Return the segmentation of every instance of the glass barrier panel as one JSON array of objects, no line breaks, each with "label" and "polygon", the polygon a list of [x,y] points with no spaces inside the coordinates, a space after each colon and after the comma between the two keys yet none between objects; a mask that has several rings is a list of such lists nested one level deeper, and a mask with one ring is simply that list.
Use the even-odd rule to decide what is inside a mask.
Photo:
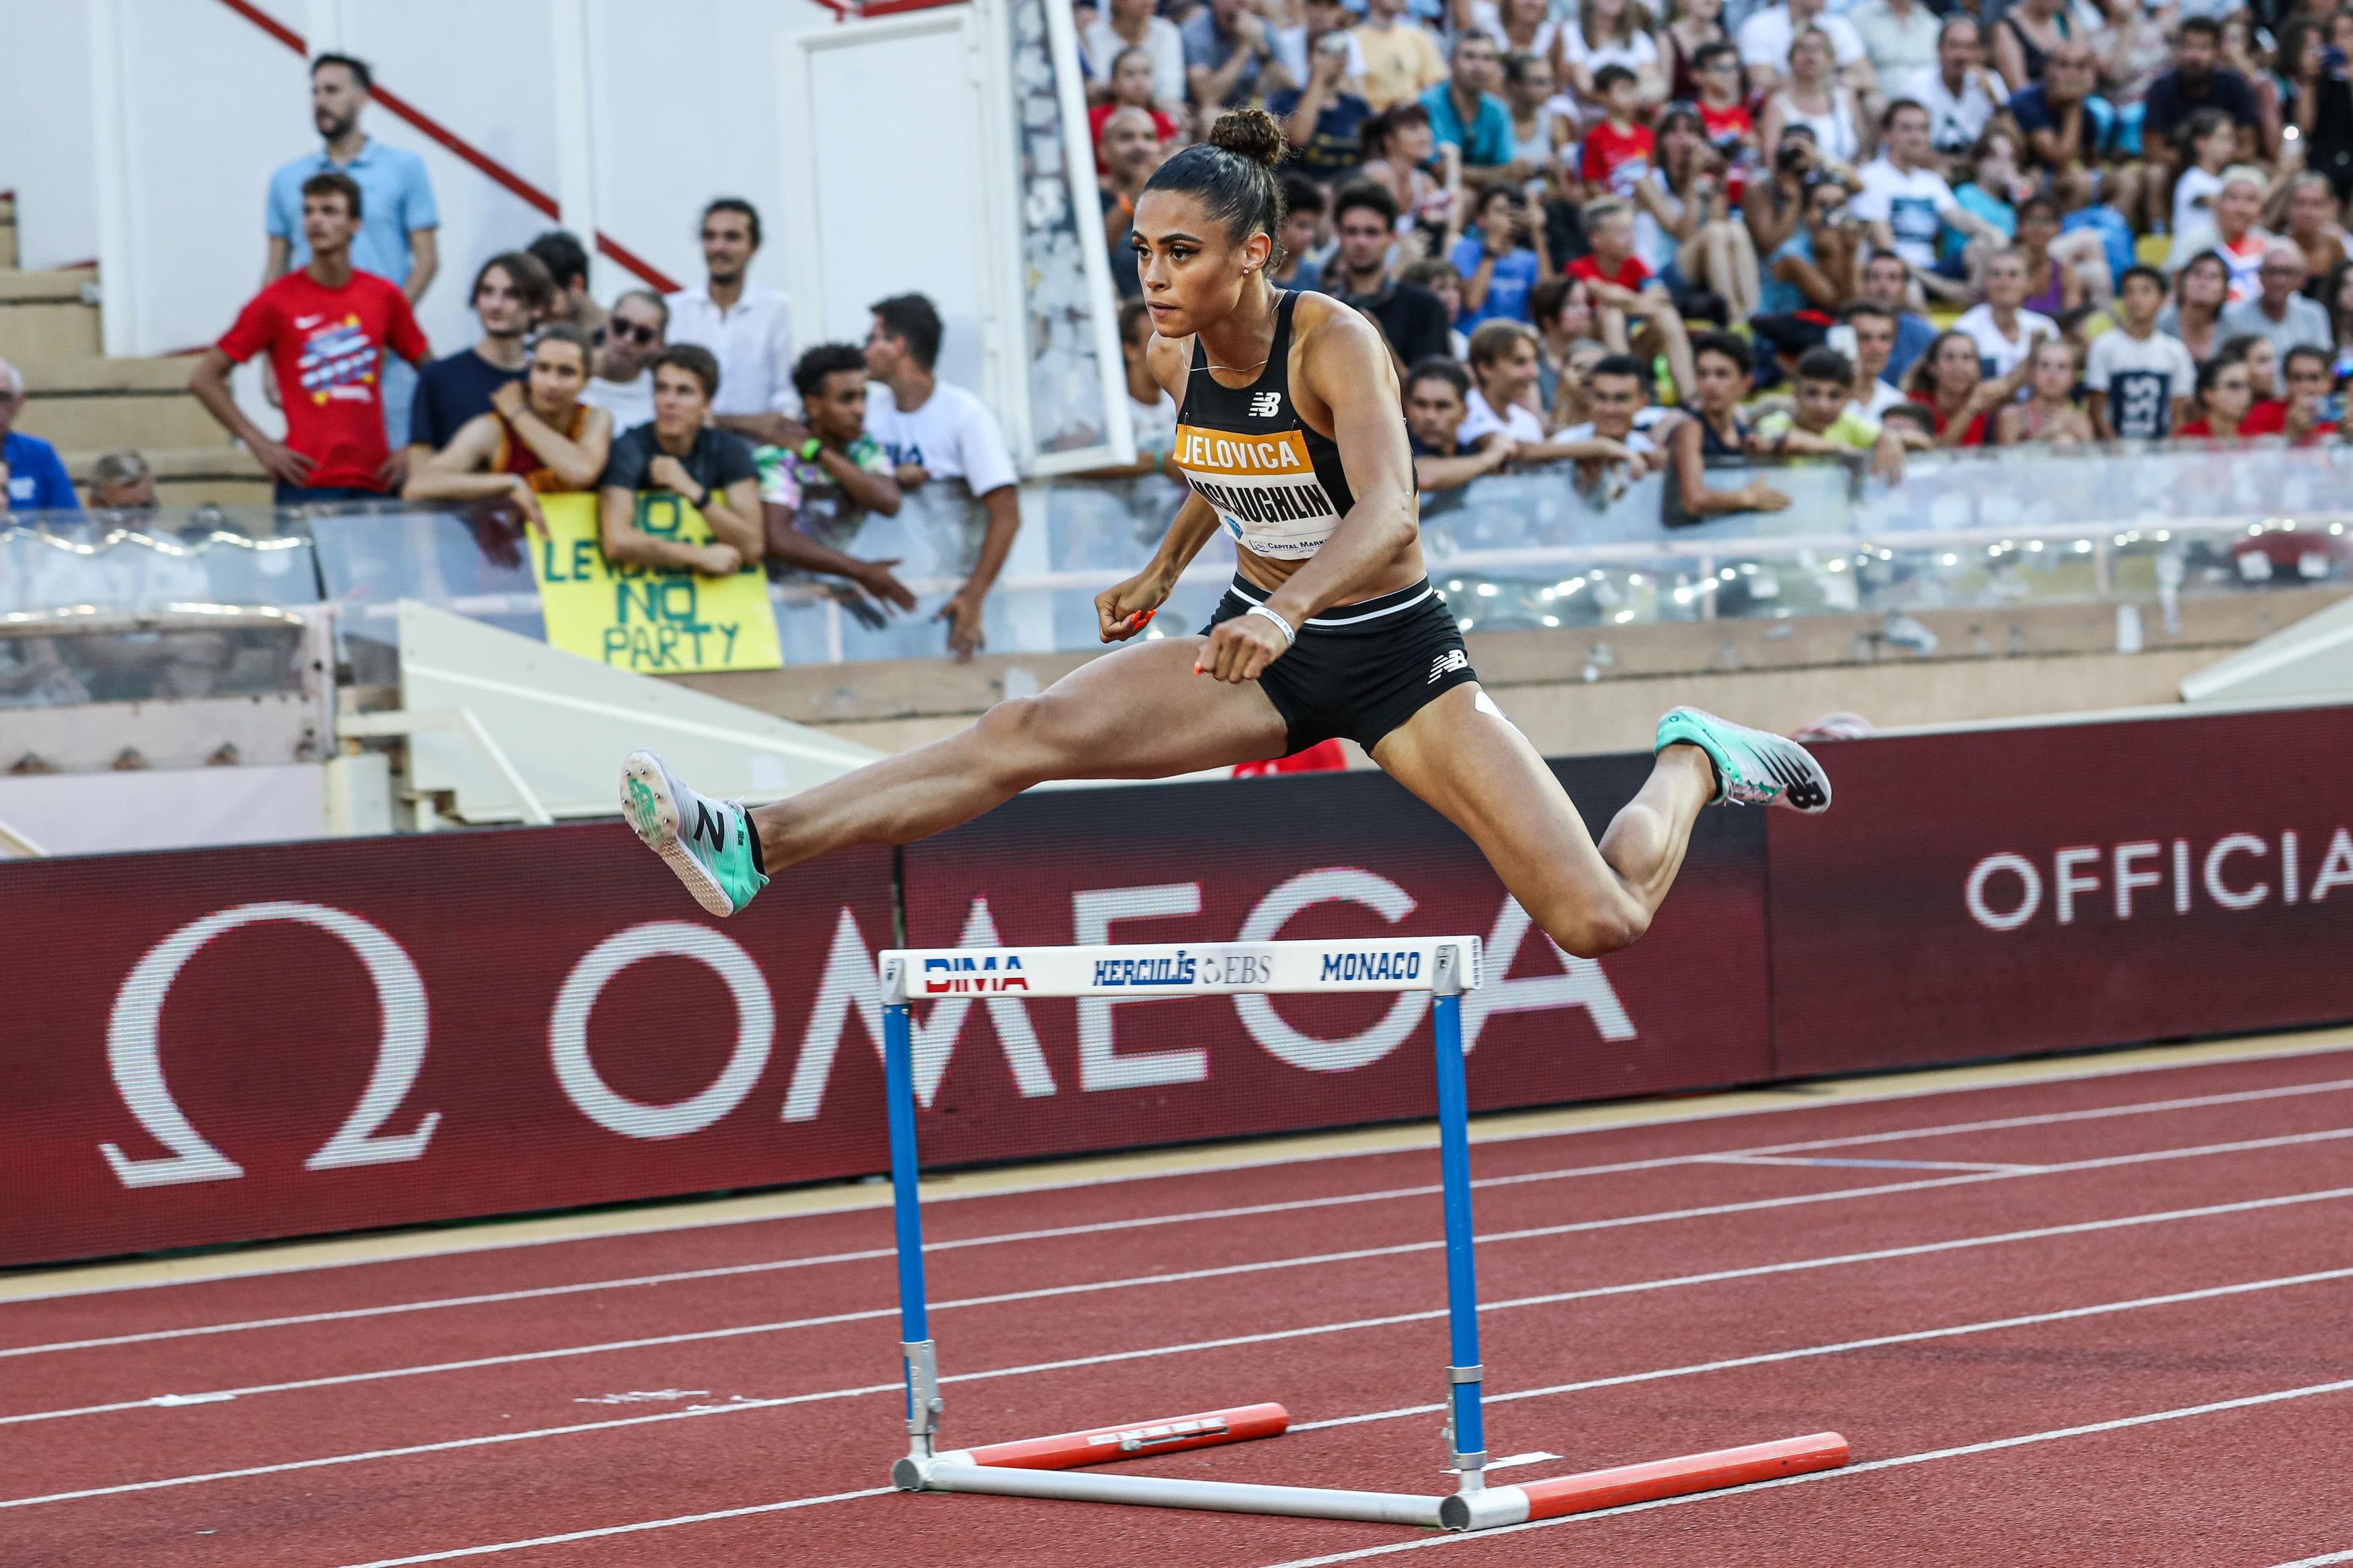
[{"label": "glass barrier panel", "polygon": [[298,530],[283,530],[269,509],[237,510],[209,507],[126,512],[10,512],[0,518],[0,615],[37,614],[69,607],[148,613],[183,606],[301,605],[319,602],[320,589],[311,541]]},{"label": "glass barrier panel", "polygon": [[533,639],[545,640],[544,625],[521,524],[501,510],[385,501],[313,511],[310,520],[327,600],[337,607],[337,656],[359,684],[396,683],[396,605],[411,598]]}]

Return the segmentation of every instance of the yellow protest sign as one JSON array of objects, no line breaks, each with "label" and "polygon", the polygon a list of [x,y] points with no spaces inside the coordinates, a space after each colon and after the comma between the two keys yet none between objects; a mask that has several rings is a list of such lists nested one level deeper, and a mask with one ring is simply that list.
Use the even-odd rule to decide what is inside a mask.
[{"label": "yellow protest sign", "polygon": [[[669,674],[779,668],[784,661],[765,574],[756,561],[723,581],[680,570],[607,561],[601,549],[596,494],[581,493],[541,496],[549,538],[529,541],[549,644],[569,652],[643,674]],[[713,542],[708,524],[694,507],[667,491],[637,494],[636,526],[656,537],[698,545]]]}]

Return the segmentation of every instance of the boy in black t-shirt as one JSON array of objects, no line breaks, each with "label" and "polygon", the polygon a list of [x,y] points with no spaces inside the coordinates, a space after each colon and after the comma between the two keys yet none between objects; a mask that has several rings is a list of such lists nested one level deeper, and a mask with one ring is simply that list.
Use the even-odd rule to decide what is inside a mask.
[{"label": "boy in black t-shirt", "polygon": [[[748,442],[705,421],[721,376],[715,356],[698,345],[678,345],[666,350],[653,361],[655,420],[616,437],[600,484],[599,519],[603,550],[607,559],[725,577],[763,554],[764,538],[756,466]],[[647,531],[638,491],[671,491],[698,509],[709,526],[713,542],[695,546]]]}]

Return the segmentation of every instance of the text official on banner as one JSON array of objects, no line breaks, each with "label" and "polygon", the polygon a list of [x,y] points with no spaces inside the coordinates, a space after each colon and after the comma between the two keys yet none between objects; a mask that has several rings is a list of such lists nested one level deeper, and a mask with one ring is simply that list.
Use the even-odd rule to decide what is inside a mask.
[{"label": "text official on banner", "polygon": [[[765,574],[755,562],[727,579],[702,577],[687,571],[607,561],[601,549],[596,495],[584,493],[542,496],[549,537],[531,542],[531,557],[551,646],[640,674],[671,674],[779,668],[784,662]],[[636,495],[636,526],[655,537],[699,546],[713,542],[708,524],[695,508],[677,496],[659,491]]]}]

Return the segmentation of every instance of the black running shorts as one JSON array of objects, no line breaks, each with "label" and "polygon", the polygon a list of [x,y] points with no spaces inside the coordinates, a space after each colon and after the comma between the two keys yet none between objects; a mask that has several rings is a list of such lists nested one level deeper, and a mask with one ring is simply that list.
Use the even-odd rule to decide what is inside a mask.
[{"label": "black running shorts", "polygon": [[[1367,751],[1423,707],[1451,688],[1475,680],[1461,636],[1442,596],[1425,579],[1404,590],[1324,611],[1301,627],[1294,645],[1263,671],[1259,683],[1288,726],[1288,752],[1294,752],[1337,735],[1355,741]],[[1237,576],[1203,631],[1243,614],[1268,597],[1266,591]]]}]

